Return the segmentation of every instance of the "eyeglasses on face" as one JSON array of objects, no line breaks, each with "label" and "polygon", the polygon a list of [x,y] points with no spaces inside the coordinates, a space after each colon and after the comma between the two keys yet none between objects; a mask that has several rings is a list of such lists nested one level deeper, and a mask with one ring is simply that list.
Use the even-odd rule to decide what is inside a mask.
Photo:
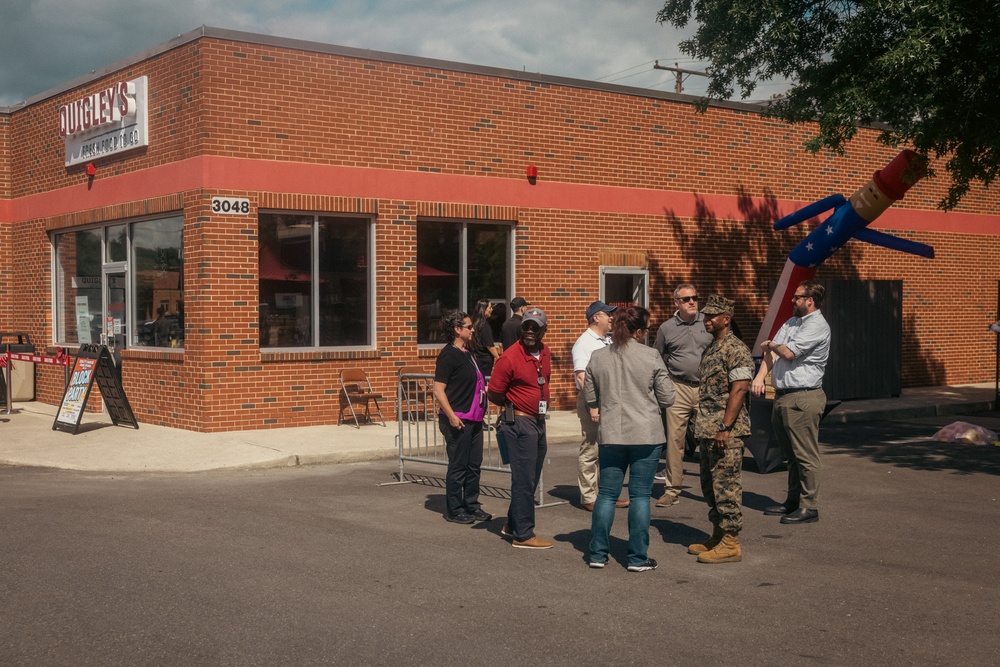
[{"label": "eyeglasses on face", "polygon": [[800,299],[811,298],[807,295],[803,294],[794,294],[793,297],[793,301],[797,301]]},{"label": "eyeglasses on face", "polygon": [[474,330],[474,327],[470,324],[468,325],[462,325],[457,328],[461,329],[465,329]]},{"label": "eyeglasses on face", "polygon": [[679,297],[677,300],[684,303],[693,302],[697,303],[699,301],[699,297],[696,295],[691,296],[687,296]]}]

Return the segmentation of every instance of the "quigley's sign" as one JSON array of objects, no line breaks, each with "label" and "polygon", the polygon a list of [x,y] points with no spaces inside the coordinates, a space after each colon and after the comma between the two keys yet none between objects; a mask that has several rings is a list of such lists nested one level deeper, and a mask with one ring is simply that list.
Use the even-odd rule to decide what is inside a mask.
[{"label": "quigley's sign", "polygon": [[93,160],[148,144],[147,77],[143,76],[127,82],[119,82],[83,98],[74,101],[59,108],[59,136],[65,139],[65,165],[69,166]]},{"label": "quigley's sign", "polygon": [[119,122],[123,117],[134,116],[136,111],[135,92],[135,83],[121,82],[90,96],[63,106],[59,109],[59,137],[64,137]]}]

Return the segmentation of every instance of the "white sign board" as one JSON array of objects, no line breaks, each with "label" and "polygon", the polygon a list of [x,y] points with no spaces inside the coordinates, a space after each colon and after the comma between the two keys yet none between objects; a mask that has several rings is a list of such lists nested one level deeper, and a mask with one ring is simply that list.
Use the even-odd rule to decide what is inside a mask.
[{"label": "white sign board", "polygon": [[147,77],[143,76],[133,80],[112,84],[106,88],[59,108],[59,134],[65,139],[65,166],[70,166],[87,162],[148,145],[148,110]]},{"label": "white sign board", "polygon": [[250,200],[245,198],[212,197],[212,212],[218,214],[225,214],[248,215],[250,212]]}]

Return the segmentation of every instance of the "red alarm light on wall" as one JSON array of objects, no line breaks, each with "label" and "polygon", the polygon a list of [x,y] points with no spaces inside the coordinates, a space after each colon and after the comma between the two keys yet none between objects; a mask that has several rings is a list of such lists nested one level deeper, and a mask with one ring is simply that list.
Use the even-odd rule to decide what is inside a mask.
[{"label": "red alarm light on wall", "polygon": [[96,166],[92,163],[86,163],[86,173],[89,178],[95,177],[96,173]]},{"label": "red alarm light on wall", "polygon": [[537,166],[533,165],[528,165],[526,168],[526,175],[529,181],[533,183],[537,179],[538,171]]}]

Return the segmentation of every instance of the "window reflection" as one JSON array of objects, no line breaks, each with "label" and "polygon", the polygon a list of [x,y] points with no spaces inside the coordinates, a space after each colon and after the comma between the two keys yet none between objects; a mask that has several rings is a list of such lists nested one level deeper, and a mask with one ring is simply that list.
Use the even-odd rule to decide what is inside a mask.
[{"label": "window reflection", "polygon": [[372,294],[370,259],[370,219],[295,214],[259,214],[259,310],[261,347],[365,346],[371,344]]},{"label": "window reflection", "polygon": [[[509,237],[511,227],[505,225],[420,220],[417,226],[417,319],[418,343],[429,344],[444,342],[440,326],[442,316],[456,309],[468,310],[481,297],[506,303],[510,279]],[[461,295],[462,275],[465,279],[466,293]],[[463,253],[463,230],[465,249]]]},{"label": "window reflection", "polygon": [[60,234],[56,238],[57,272],[56,288],[57,296],[57,340],[64,343],[77,344],[99,343],[103,308],[102,295],[102,229]]},{"label": "window reflection", "polygon": [[132,272],[134,284],[132,321],[137,323],[133,344],[140,346],[183,348],[184,340],[184,299],[182,242],[183,218],[177,217],[170,219],[140,222],[133,225],[132,249],[133,253]]},{"label": "window reflection", "polygon": [[[61,233],[54,236],[56,260],[56,342],[60,344],[97,344],[101,342],[104,313],[128,324],[128,346],[184,347],[183,253],[182,249],[183,217],[177,217],[111,225],[101,228]],[[114,263],[112,272],[103,274],[107,262]],[[130,298],[131,308],[126,317],[124,309]]]}]

